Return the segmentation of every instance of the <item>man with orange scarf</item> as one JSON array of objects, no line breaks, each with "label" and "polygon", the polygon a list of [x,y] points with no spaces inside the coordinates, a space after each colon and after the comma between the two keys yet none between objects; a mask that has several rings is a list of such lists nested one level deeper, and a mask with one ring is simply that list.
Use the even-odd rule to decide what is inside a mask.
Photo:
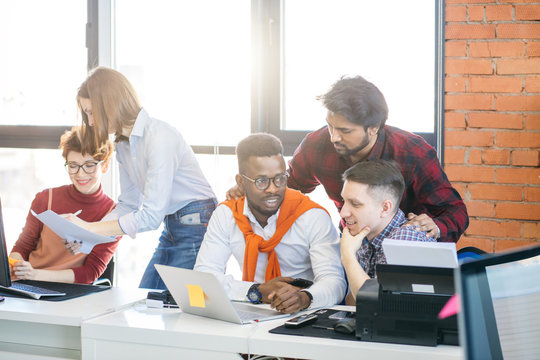
[{"label": "man with orange scarf", "polygon": [[[293,313],[309,307],[331,306],[340,302],[345,295],[346,283],[340,259],[339,237],[326,210],[298,191],[287,188],[286,165],[283,156],[283,148],[279,139],[271,134],[251,134],[241,141],[236,148],[240,173],[236,175],[236,184],[244,190],[245,196],[221,203],[211,217],[194,269],[215,274],[221,280],[231,299],[250,301],[254,303],[268,303],[275,309],[284,313]],[[232,254],[243,270],[242,281],[234,280],[231,275],[225,275],[227,262]],[[292,283],[295,278],[312,281],[313,285]]]}]

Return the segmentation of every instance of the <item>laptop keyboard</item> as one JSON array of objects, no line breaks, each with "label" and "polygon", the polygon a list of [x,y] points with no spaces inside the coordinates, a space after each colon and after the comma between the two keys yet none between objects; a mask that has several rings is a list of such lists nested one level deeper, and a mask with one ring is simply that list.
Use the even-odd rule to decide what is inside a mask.
[{"label": "laptop keyboard", "polygon": [[59,295],[64,294],[57,291],[45,289],[31,285],[18,283],[17,282],[13,282],[11,286],[11,288],[18,290],[29,292],[30,292],[43,295],[44,294],[55,294]]},{"label": "laptop keyboard", "polygon": [[261,318],[261,314],[260,313],[245,311],[236,309],[237,312],[240,318],[243,322],[247,322],[260,319]]}]

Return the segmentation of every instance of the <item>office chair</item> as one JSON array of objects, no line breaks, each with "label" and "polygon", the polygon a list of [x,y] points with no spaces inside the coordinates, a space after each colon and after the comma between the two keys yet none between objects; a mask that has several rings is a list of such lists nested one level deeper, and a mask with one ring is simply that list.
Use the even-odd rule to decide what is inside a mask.
[{"label": "office chair", "polygon": [[113,285],[114,275],[114,271],[115,265],[114,256],[112,256],[106,268],[99,278],[92,283],[94,285],[104,285],[111,286]]},{"label": "office chair", "polygon": [[458,260],[460,264],[471,260],[478,259],[484,257],[487,253],[485,251],[475,247],[471,246],[467,246],[467,247],[462,248],[457,251]]}]

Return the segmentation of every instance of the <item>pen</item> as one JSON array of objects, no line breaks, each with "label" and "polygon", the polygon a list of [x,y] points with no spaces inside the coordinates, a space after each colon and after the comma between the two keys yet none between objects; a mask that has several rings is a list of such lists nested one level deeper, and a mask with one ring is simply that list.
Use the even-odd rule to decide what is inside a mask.
[{"label": "pen", "polygon": [[329,330],[335,330],[333,329],[335,328],[326,326],[320,325],[315,324],[311,326],[314,328]]},{"label": "pen", "polygon": [[77,216],[78,215],[82,212],[82,208],[81,210],[76,211],[73,215]]}]

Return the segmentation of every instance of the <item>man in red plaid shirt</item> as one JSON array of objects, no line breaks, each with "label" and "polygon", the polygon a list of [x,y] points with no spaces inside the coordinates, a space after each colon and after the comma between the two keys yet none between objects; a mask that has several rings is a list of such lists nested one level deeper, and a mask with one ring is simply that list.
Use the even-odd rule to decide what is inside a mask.
[{"label": "man in red plaid shirt", "polygon": [[466,208],[459,194],[451,185],[437,157],[436,151],[419,136],[385,124],[388,114],[388,108],[384,97],[377,87],[360,76],[338,80],[327,93],[318,98],[328,110],[326,121],[327,126],[308,134],[296,150],[289,164],[288,186],[306,193],[312,192],[319,184],[323,185],[328,195],[340,212],[343,205],[341,194],[343,186],[342,174],[351,166],[361,161],[381,159],[394,161],[400,166],[405,182],[405,190],[400,207],[407,216],[408,224],[413,226],[439,241],[457,241],[468,226],[468,216]]}]

